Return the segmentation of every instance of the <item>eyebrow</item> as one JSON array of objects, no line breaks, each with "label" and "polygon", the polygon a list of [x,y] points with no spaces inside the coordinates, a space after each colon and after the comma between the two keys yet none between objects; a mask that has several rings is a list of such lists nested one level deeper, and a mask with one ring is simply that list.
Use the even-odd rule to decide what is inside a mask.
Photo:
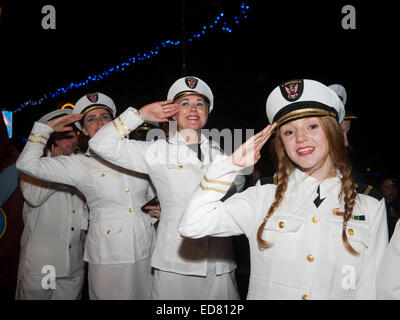
[{"label": "eyebrow", "polygon": [[[110,116],[108,112],[106,111],[101,113],[98,115],[99,116],[105,115]],[[92,115],[87,116],[87,118],[96,117],[98,117],[95,115],[94,114]]]},{"label": "eyebrow", "polygon": [[[198,97],[196,101],[197,103],[199,101],[206,102],[205,99],[201,98],[203,97]],[[190,100],[188,98],[184,98],[179,102],[188,101]]]}]

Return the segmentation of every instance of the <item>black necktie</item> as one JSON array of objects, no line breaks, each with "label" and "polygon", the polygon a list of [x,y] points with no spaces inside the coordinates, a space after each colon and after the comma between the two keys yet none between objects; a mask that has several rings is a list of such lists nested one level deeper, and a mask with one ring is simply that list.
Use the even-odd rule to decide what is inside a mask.
[{"label": "black necktie", "polygon": [[320,196],[320,186],[318,186],[317,191],[317,196],[314,201],[315,206],[318,208],[325,198],[321,199]]},{"label": "black necktie", "polygon": [[200,144],[189,144],[188,147],[197,154],[198,159],[202,162],[204,159],[204,157],[201,151]]}]

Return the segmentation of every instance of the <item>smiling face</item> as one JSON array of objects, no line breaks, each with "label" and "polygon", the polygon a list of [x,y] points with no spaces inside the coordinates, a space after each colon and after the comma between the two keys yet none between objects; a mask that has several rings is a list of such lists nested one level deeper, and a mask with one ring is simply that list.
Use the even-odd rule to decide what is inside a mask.
[{"label": "smiling face", "polygon": [[84,134],[90,137],[90,138],[94,136],[97,131],[103,126],[109,122],[112,121],[112,116],[109,111],[103,108],[96,108],[98,109],[93,109],[84,115],[83,122],[83,128],[82,130]]},{"label": "smiling face", "polygon": [[333,163],[330,156],[329,144],[324,131],[321,125],[319,117],[307,117],[291,121],[281,126],[279,130],[280,136],[287,154],[290,159],[304,172],[320,180],[335,174]]},{"label": "smiling face", "polygon": [[174,102],[179,104],[180,108],[177,114],[173,116],[173,119],[177,121],[178,131],[185,129],[190,129],[198,131],[202,129],[207,122],[208,114],[208,105],[203,97],[199,95],[192,94],[181,97]]}]

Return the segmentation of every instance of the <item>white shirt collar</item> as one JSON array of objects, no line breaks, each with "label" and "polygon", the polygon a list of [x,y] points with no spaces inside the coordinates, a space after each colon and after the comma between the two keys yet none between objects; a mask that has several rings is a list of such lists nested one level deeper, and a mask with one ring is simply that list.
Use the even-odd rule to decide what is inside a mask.
[{"label": "white shirt collar", "polygon": [[[179,144],[188,144],[182,136],[182,135],[177,132],[176,133],[170,136],[168,140],[170,143]],[[201,144],[206,141],[208,141],[207,137],[202,133],[201,132],[200,141],[199,143]]]},{"label": "white shirt collar", "polygon": [[310,193],[315,193],[319,185],[320,187],[320,192],[321,198],[326,197],[329,192],[334,188],[340,191],[341,185],[341,175],[339,171],[337,171],[337,176],[325,179],[322,181],[320,181],[297,168],[295,168],[291,174],[291,178],[294,184],[305,187]]}]

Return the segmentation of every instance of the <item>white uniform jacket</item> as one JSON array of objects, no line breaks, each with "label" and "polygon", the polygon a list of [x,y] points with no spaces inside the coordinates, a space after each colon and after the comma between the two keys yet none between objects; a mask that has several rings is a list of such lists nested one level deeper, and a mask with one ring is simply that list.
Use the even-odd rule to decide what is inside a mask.
[{"label": "white uniform jacket", "polygon": [[400,219],[396,224],[396,226],[391,238],[380,267],[378,271],[377,282],[377,295],[378,299],[391,299],[400,300]]},{"label": "white uniform jacket", "polygon": [[[209,235],[218,236],[227,236],[245,234],[249,240],[251,263],[250,281],[247,299],[374,299],[376,295],[375,279],[378,266],[383,256],[387,243],[387,232],[385,203],[367,195],[359,194],[353,212],[353,218],[348,222],[347,235],[352,247],[361,254],[356,257],[348,252],[342,243],[342,231],[344,203],[338,200],[341,184],[339,177],[327,179],[320,182],[296,169],[290,175],[287,191],[281,204],[267,222],[263,234],[263,239],[273,244],[270,248],[260,250],[257,243],[257,230],[262,223],[275,196],[276,184],[257,185],[231,197],[224,202],[219,201],[240,167],[223,163],[224,157],[219,157],[213,162],[187,206],[178,228],[181,234],[188,237],[199,238]],[[317,209],[314,203],[318,186],[320,187],[320,198],[324,199]]]},{"label": "white uniform jacket", "polygon": [[200,147],[204,157],[204,163],[199,160],[195,152],[188,148],[180,134],[176,134],[168,139],[159,139],[155,141],[137,141],[122,139],[125,135],[144,122],[135,113],[136,109],[130,107],[115,120],[101,128],[89,142],[90,147],[106,160],[125,168],[145,173],[149,175],[156,189],[161,208],[161,216],[157,231],[157,240],[152,259],[152,266],[161,270],[187,275],[207,276],[207,269],[208,257],[215,252],[216,275],[227,273],[235,269],[236,265],[234,261],[231,239],[227,238],[212,238],[206,237],[197,240],[185,239],[178,233],[177,226],[187,202],[199,184],[210,162],[210,158],[222,153],[219,147],[202,135]]},{"label": "white uniform jacket", "polygon": [[23,209],[24,230],[21,239],[21,249],[19,267],[19,271],[38,275],[42,275],[43,266],[50,265],[55,267],[56,277],[68,277],[72,278],[84,273],[84,263],[83,258],[85,234],[83,230],[87,224],[86,219],[88,212],[83,195],[73,187],[39,180],[21,173],[20,187],[25,201]]},{"label": "white uniform jacket", "polygon": [[62,183],[74,186],[84,194],[88,205],[90,214],[90,222],[85,244],[84,259],[90,263],[101,264],[133,263],[150,257],[154,234],[153,219],[149,215],[142,212],[139,208],[154,196],[149,185],[149,181],[144,175],[124,169],[108,163],[93,153],[89,152],[84,155],[80,154],[50,158],[40,158],[47,140],[53,130],[47,125],[36,122],[27,143],[16,164],[18,169],[37,178],[58,183]]}]

